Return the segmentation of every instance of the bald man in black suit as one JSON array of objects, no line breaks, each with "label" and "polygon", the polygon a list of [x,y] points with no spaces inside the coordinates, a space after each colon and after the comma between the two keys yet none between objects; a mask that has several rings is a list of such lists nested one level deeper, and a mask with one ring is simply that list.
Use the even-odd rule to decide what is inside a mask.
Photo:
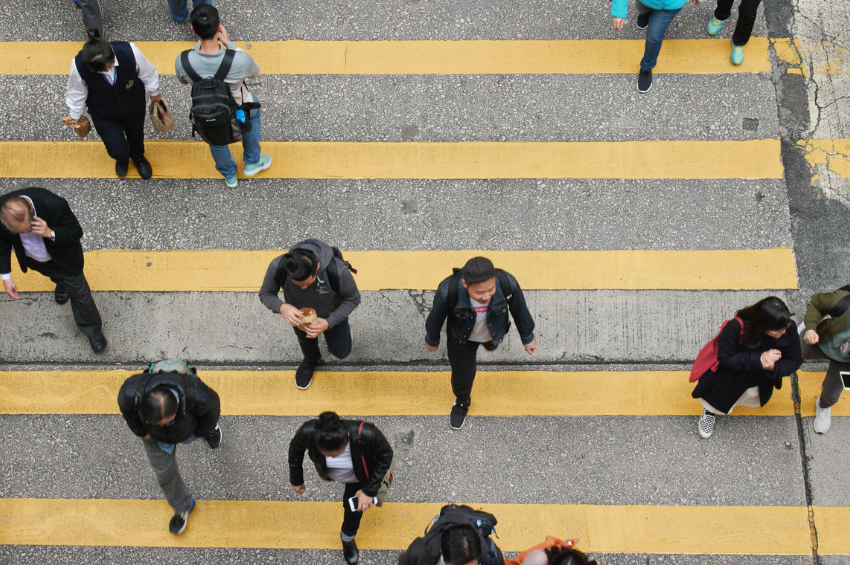
[{"label": "bald man in black suit", "polygon": [[106,348],[107,342],[101,330],[102,321],[83,272],[84,258],[80,240],[83,236],[83,230],[66,200],[43,188],[30,187],[11,192],[0,197],[0,273],[6,294],[16,301],[19,297],[17,287],[11,277],[11,252],[13,248],[21,269],[25,273],[30,268],[46,276],[56,283],[55,300],[61,305],[70,301],[75,321],[82,332],[89,338],[92,349],[95,353],[100,353]]}]

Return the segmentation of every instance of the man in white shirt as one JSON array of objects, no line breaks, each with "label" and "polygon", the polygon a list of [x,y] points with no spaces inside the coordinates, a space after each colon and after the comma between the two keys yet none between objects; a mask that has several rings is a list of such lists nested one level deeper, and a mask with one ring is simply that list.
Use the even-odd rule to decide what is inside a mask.
[{"label": "man in white shirt", "polygon": [[84,44],[83,48],[72,61],[66,96],[66,103],[74,120],[79,119],[85,106],[91,116],[93,125],[100,136],[110,157],[116,160],[116,174],[123,178],[128,172],[129,159],[133,160],[142,179],[150,179],[152,175],[151,165],[144,157],[145,94],[149,94],[151,101],[160,101],[158,72],[133,43],[123,42],[110,43],[98,38],[92,38]]}]

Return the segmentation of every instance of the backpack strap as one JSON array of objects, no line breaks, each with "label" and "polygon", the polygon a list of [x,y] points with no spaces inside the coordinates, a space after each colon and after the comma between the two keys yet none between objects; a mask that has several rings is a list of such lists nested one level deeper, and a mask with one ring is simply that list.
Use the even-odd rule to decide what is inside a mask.
[{"label": "backpack strap", "polygon": [[512,296],[513,298],[513,292],[508,275],[504,270],[500,269],[496,269],[496,274],[498,279],[504,296],[510,307]]},{"label": "backpack strap", "polygon": [[204,79],[198,75],[191,65],[189,61],[189,53],[193,50],[188,50],[181,52],[181,63],[188,77],[195,83],[201,82]]},{"label": "backpack strap", "polygon": [[225,54],[222,62],[218,70],[213,78],[220,81],[224,81],[232,65],[233,60],[235,56],[236,50],[225,49]]},{"label": "backpack strap", "polygon": [[850,295],[847,295],[838,301],[830,310],[828,314],[831,318],[835,318],[839,317],[844,314],[850,305]]},{"label": "backpack strap", "polygon": [[153,377],[153,374],[146,371],[143,373],[144,377],[138,381],[138,383],[135,391],[133,397],[133,405],[136,410],[138,410],[145,396],[145,391],[150,381]]},{"label": "backpack strap", "polygon": [[734,320],[738,321],[741,327],[741,330],[739,338],[739,342],[742,342],[744,333],[744,323],[743,319],[737,316],[735,318],[734,316]]},{"label": "backpack strap", "polygon": [[453,273],[450,277],[449,282],[447,302],[449,312],[454,311],[458,301],[458,285],[462,276],[462,270],[457,268],[453,268]]}]

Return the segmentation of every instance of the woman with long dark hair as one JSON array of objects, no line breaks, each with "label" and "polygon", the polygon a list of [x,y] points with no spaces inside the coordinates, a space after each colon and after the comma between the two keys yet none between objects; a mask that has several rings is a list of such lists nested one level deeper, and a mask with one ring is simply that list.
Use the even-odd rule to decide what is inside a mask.
[{"label": "woman with long dark hair", "polygon": [[782,379],[795,371],[802,365],[800,342],[796,326],[785,303],[777,297],[771,296],[737,312],[736,317],[743,321],[743,327],[737,319],[729,320],[718,337],[718,367],[716,371],[709,370],[698,382],[691,396],[699,399],[704,408],[698,423],[698,433],[704,440],[712,435],[717,414],[729,414],[735,406],[759,407],[765,405],[771,397],[774,388],[781,389]]}]

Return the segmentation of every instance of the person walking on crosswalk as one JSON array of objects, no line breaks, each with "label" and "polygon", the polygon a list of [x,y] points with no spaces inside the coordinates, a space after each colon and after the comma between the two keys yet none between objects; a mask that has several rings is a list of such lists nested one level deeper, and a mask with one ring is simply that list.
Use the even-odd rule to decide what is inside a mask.
[{"label": "person walking on crosswalk", "polygon": [[84,256],[80,241],[83,236],[83,230],[66,200],[43,188],[31,187],[10,192],[0,198],[0,273],[6,294],[14,300],[19,300],[18,288],[11,276],[11,253],[13,249],[22,272],[26,273],[30,268],[50,278],[56,285],[54,297],[57,304],[62,305],[70,300],[75,323],[87,337],[94,352],[101,353],[108,344],[102,332],[102,320],[84,273]]},{"label": "person walking on crosswalk", "polygon": [[706,440],[713,434],[717,414],[729,414],[735,406],[759,407],[764,405],[770,400],[774,388],[781,389],[783,377],[789,376],[800,367],[803,361],[797,328],[785,303],[777,297],[771,296],[738,311],[735,318],[725,324],[717,339],[717,369],[707,371],[699,380],[692,394],[693,398],[699,399],[704,409],[698,421],[698,434]]},{"label": "person walking on crosswalk", "polygon": [[72,62],[67,88],[66,102],[73,120],[79,120],[85,106],[91,116],[93,125],[100,136],[110,157],[116,160],[115,171],[117,176],[123,177],[128,173],[129,160],[132,159],[141,177],[146,180],[152,177],[152,169],[144,154],[145,93],[150,96],[151,101],[161,101],[158,72],[145,57],[134,43],[122,42],[109,43],[99,37],[88,40]]},{"label": "person walking on crosswalk", "polygon": [[530,356],[537,346],[533,331],[535,326],[521,289],[515,278],[507,272],[495,268],[492,262],[484,257],[476,257],[469,260],[464,267],[442,281],[435,294],[432,308],[426,320],[425,348],[429,351],[437,351],[442,327],[446,321],[447,353],[451,368],[451,385],[456,398],[450,413],[450,424],[453,429],[462,429],[471,401],[471,393],[476,373],[478,347],[482,346],[489,351],[494,351],[505,337],[510,326],[508,311],[516,323],[524,349]]},{"label": "person walking on crosswalk", "polygon": [[[351,273],[356,271],[343,258],[339,249],[313,238],[294,244],[287,253],[276,258],[269,265],[260,290],[259,296],[264,305],[275,313],[280,313],[295,331],[304,359],[296,370],[295,381],[298,389],[306,389],[310,386],[315,369],[322,361],[318,340],[319,335],[324,335],[330,353],[341,360],[351,355],[352,339],[348,318],[361,301],[361,296]],[[306,309],[312,310],[311,322],[306,319]],[[283,289],[285,302],[280,300],[279,293]]]},{"label": "person walking on crosswalk", "polygon": [[839,399],[844,388],[842,373],[850,372],[850,284],[830,293],[820,293],[813,295],[808,305],[804,319],[805,330],[802,336],[802,356],[805,360],[828,359],[829,363],[826,375],[822,384],[821,394],[816,400],[816,414],[813,424],[815,432],[821,434],[825,433],[831,428],[831,408]]},{"label": "person walking on crosswalk", "polygon": [[190,512],[194,509],[195,500],[184,483],[180,475],[176,459],[176,444],[181,443],[190,443],[202,437],[211,449],[217,449],[221,445],[222,433],[218,422],[220,415],[220,400],[217,393],[200,380],[194,367],[183,361],[164,360],[153,364],[142,373],[131,376],[123,384],[118,395],[118,402],[121,413],[131,431],[142,440],[145,450],[158,482],[169,504],[175,510],[169,525],[169,531],[177,536],[185,530]]},{"label": "person walking on crosswalk", "polygon": [[[737,66],[742,64],[744,59],[744,47],[749,41],[756,19],[759,5],[762,0],[741,0],[739,8],[739,15],[732,39],[732,49],[730,57],[732,64]],[[714,15],[707,25],[707,34],[714,37],[720,32],[723,25],[730,16],[734,0],[718,0]]]},{"label": "person walking on crosswalk", "polygon": [[291,487],[296,493],[303,495],[306,491],[303,468],[305,451],[322,479],[346,484],[343,495],[344,516],[340,533],[344,559],[348,565],[357,565],[359,558],[359,553],[355,540],[364,511],[376,504],[381,505],[392,480],[393,450],[381,431],[373,424],[356,420],[341,420],[335,412],[324,412],[316,419],[307,421],[298,429],[290,443],[288,455]]},{"label": "person walking on crosswalk", "polygon": [[[656,65],[667,28],[684,5],[687,0],[634,0],[638,11],[637,28],[647,30],[644,55],[640,62],[640,69],[638,77],[637,90],[641,93],[646,93],[652,88],[652,71]],[[611,12],[614,29],[618,31],[622,30],[626,21],[628,0],[613,0]]]}]

